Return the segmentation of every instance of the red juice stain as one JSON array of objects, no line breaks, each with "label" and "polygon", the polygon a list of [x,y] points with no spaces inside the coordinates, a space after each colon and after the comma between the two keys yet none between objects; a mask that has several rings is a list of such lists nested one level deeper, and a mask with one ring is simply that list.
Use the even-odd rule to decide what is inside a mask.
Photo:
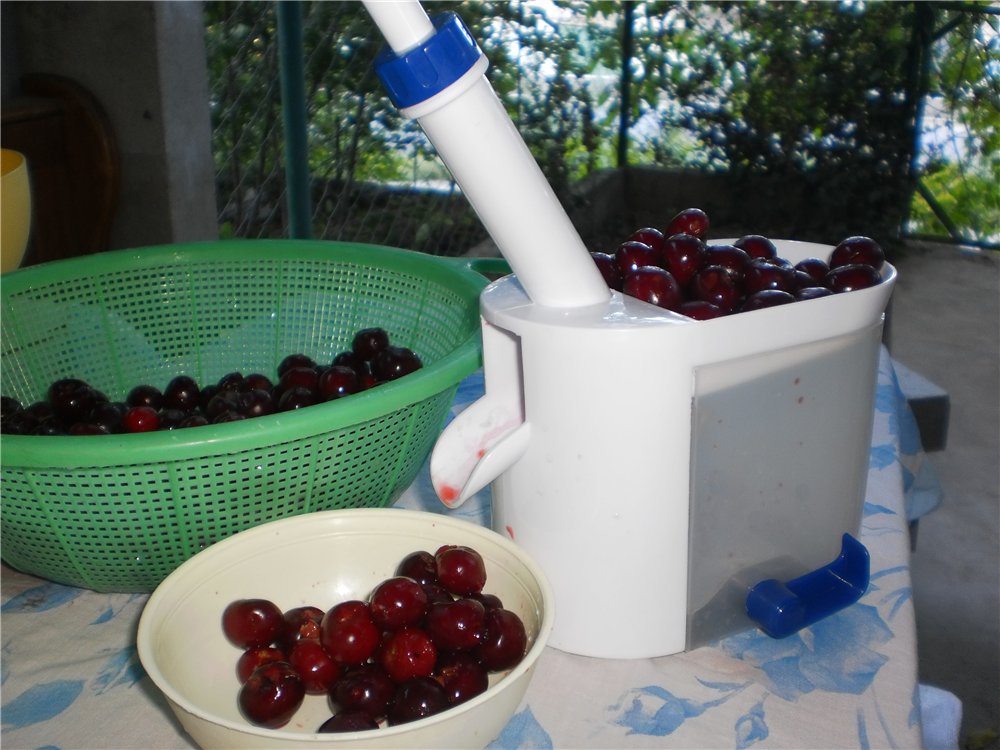
[{"label": "red juice stain", "polygon": [[448,503],[455,500],[458,496],[458,490],[448,485],[443,485],[438,492],[440,498],[443,502]]},{"label": "red juice stain", "polygon": [[485,454],[485,449],[482,448],[478,450],[477,454],[478,458],[483,458]]},{"label": "red juice stain", "polygon": [[513,529],[510,525],[506,525],[505,527],[506,531],[512,540],[514,539],[514,533]]}]

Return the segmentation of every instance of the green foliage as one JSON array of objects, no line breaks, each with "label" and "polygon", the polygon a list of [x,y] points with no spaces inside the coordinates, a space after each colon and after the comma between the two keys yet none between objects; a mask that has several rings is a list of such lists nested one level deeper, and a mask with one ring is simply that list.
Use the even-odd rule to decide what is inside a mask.
[{"label": "green foliage", "polygon": [[[993,169],[989,172],[972,170],[953,163],[937,162],[927,168],[922,176],[922,182],[934,198],[938,205],[955,225],[962,239],[995,243],[1000,241],[1000,174],[994,159]],[[923,198],[918,194],[914,199],[908,229],[915,234],[948,237],[950,232]]]},{"label": "green foliage", "polygon": [[[932,3],[890,2],[633,2],[564,0],[425,2],[429,14],[457,10],[490,60],[489,79],[559,198],[569,203],[573,185],[596,170],[616,165],[624,63],[630,75],[627,145],[628,163],[718,171],[748,197],[727,219],[775,235],[830,241],[844,234],[867,233],[889,242],[896,235],[912,192],[922,53],[934,23],[945,20]],[[389,221],[384,198],[374,199],[369,184],[451,179],[417,125],[403,119],[387,99],[371,65],[383,40],[360,2],[303,2],[305,86],[317,231],[325,236],[405,243],[419,236],[431,247],[468,242],[482,231],[471,212],[447,195],[436,201],[389,202],[395,209],[416,212],[408,221]],[[208,1],[204,7],[221,220],[235,236],[281,232],[284,176],[276,21],[273,3]],[[972,166],[936,158],[925,166],[925,184],[948,194],[942,201],[957,221],[978,227],[997,218],[995,185],[1000,172],[1000,111],[995,60],[991,64],[982,16],[971,13],[937,43],[929,89],[969,135],[961,146]],[[632,54],[623,61],[625,10],[631,13]],[[359,215],[398,235],[370,236],[373,228],[355,226]],[[921,227],[926,211],[917,201],[910,220]]]},{"label": "green foliage", "polygon": [[[648,4],[644,9],[645,72],[639,85],[644,102],[656,93],[678,103],[665,127],[685,128],[698,142],[705,169],[727,172],[734,184],[755,192],[754,213],[763,202],[774,207],[769,216],[741,215],[735,206],[732,220],[773,234],[824,240],[860,232],[887,239],[895,236],[909,195],[915,101],[907,85],[911,61],[910,35],[912,8],[910,3],[774,3]],[[809,196],[793,203],[809,207],[790,214],[781,210],[790,196]]]},{"label": "green foliage", "polygon": [[[965,240],[1000,243],[1000,84],[1000,69],[997,64],[1000,47],[1000,20],[994,15],[973,12],[978,4],[970,4],[963,11],[935,12],[933,6],[923,9],[928,16],[927,23],[937,28],[947,25],[949,30],[934,43],[928,63],[926,130],[932,131],[923,149],[927,156],[919,178]],[[914,195],[907,230],[919,234],[944,236],[950,234],[921,195]]]}]

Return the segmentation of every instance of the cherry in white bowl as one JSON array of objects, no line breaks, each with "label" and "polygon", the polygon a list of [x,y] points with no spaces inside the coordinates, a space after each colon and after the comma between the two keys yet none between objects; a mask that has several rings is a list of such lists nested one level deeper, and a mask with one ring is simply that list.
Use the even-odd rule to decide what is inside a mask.
[{"label": "cherry in white bowl", "polygon": [[[539,567],[508,538],[472,523],[433,513],[388,508],[327,511],[280,520],[232,536],[195,555],[169,575],[152,594],[139,622],[138,651],[144,668],[190,736],[201,748],[341,748],[486,747],[501,731],[520,704],[552,628],[554,614],[552,591]],[[483,693],[438,714],[404,724],[356,732],[320,733],[316,730],[332,715],[326,695],[308,695],[291,720],[278,730],[254,725],[241,716],[237,698],[240,688],[235,665],[240,652],[227,639],[221,626],[222,613],[232,601],[252,597],[271,600],[284,611],[301,606],[331,607],[342,600],[366,599],[376,586],[391,575],[399,561],[414,551],[437,549],[443,545],[465,545],[481,553],[488,574],[484,592],[495,595],[522,620],[529,639],[526,654],[515,667],[490,675],[490,687]]]}]

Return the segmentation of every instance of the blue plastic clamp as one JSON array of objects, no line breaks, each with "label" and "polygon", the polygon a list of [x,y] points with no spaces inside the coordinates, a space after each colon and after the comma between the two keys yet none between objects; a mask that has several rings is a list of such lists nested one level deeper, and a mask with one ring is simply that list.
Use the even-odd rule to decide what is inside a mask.
[{"label": "blue plastic clamp", "polygon": [[410,107],[426,100],[446,89],[472,68],[483,54],[479,48],[471,33],[459,16],[453,12],[447,12],[431,20],[437,32],[420,45],[398,56],[387,46],[376,56],[375,70],[386,89],[393,104],[399,108]]},{"label": "blue plastic clamp", "polygon": [[786,637],[858,601],[868,588],[870,573],[870,556],[865,546],[851,535],[845,533],[842,538],[842,547],[839,557],[829,564],[786,583],[771,579],[763,580],[750,588],[746,600],[746,613],[766,633],[775,638]]}]

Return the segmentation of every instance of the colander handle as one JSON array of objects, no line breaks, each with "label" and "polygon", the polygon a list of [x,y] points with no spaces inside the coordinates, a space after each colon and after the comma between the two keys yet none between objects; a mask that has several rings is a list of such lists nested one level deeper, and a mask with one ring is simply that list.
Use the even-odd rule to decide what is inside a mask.
[{"label": "colander handle", "polygon": [[497,278],[511,274],[512,270],[507,260],[501,257],[478,257],[476,258],[464,258],[456,259],[467,269],[473,271],[491,280]]}]

